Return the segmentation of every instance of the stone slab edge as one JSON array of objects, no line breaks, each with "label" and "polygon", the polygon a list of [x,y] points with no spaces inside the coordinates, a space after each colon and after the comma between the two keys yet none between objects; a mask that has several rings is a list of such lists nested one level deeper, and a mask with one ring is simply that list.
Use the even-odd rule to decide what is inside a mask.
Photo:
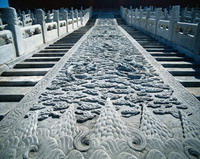
[{"label": "stone slab edge", "polygon": [[8,137],[8,133],[12,132],[13,129],[17,127],[21,120],[28,111],[31,106],[38,101],[39,96],[43,93],[48,85],[50,85],[52,80],[56,77],[58,73],[65,64],[66,62],[74,53],[79,47],[82,43],[88,36],[92,31],[94,27],[94,26],[88,30],[81,38],[60,60],[44,77],[43,79],[39,81],[33,89],[20,101],[14,109],[10,111],[0,123],[0,141],[7,139],[3,136],[7,135]]},{"label": "stone slab edge", "polygon": [[154,68],[159,74],[159,75],[165,83],[166,84],[168,84],[174,91],[175,98],[176,97],[181,101],[190,108],[191,108],[197,112],[193,115],[199,120],[200,110],[200,101],[189,92],[187,91],[185,87],[172,76],[168,71],[151,56],[140,44],[125,31],[122,27],[118,26],[118,27],[123,34],[127,37],[138,50],[142,53],[145,58]]}]

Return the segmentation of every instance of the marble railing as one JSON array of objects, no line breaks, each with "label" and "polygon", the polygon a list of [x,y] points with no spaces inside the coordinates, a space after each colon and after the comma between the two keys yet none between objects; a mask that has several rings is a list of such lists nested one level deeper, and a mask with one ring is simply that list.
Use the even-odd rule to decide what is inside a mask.
[{"label": "marble railing", "polygon": [[46,42],[48,42],[52,40],[57,38],[58,36],[58,27],[56,22],[49,22],[51,23],[46,23],[47,32],[46,37]]},{"label": "marble railing", "polygon": [[[191,52],[196,54],[200,54],[200,43],[199,45],[200,37],[200,22],[198,23],[190,23],[180,22],[180,7],[178,6],[173,6],[171,11],[170,12],[170,17],[169,15],[162,15],[163,13],[160,8],[157,9],[154,18],[150,15],[152,15],[150,10],[144,14],[141,13],[143,13],[142,11],[139,15],[138,12],[134,10],[121,7],[120,12],[122,17],[126,22],[129,25],[134,27],[155,37],[158,37],[165,40],[170,43],[174,46],[185,49]],[[165,20],[167,16],[170,18],[166,20]]]},{"label": "marble railing", "polygon": [[5,63],[7,61],[16,57],[16,53],[14,43],[13,37],[11,31],[7,30],[3,30],[5,31],[0,31],[0,64]]},{"label": "marble railing", "polygon": [[21,34],[22,34],[21,45],[23,48],[20,53],[19,55],[21,55],[27,53],[27,52],[32,50],[36,47],[42,44],[43,44],[42,33],[41,27],[38,23],[37,25],[22,27],[24,28],[20,28]]},{"label": "marble railing", "polygon": [[[35,50],[43,44],[48,43],[66,35],[71,32],[85,25],[91,17],[92,13],[92,9],[90,8],[84,10],[80,13],[76,12],[74,17],[73,12],[71,18],[68,18],[69,13],[66,11],[64,11],[62,20],[60,20],[59,12],[54,13],[54,21],[46,23],[45,14],[43,10],[39,9],[36,11],[36,15],[34,21],[38,22],[33,25],[25,25],[25,27],[21,27],[19,24],[19,19],[16,12],[15,8],[5,8],[5,14],[7,18],[6,25],[3,26],[0,32],[0,65],[5,63],[16,58],[17,57]],[[30,18],[30,15],[24,15],[28,18]]]}]

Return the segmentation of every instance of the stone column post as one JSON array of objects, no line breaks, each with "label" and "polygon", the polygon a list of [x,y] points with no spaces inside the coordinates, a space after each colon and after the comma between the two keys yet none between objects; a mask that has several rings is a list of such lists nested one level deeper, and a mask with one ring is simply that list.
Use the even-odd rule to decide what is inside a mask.
[{"label": "stone column post", "polygon": [[141,20],[143,16],[143,10],[140,6],[139,15],[139,26],[141,29]]},{"label": "stone column post", "polygon": [[128,25],[131,25],[131,10],[128,9],[127,22]]},{"label": "stone column post", "polygon": [[81,23],[82,27],[84,25],[83,22],[83,12],[81,11],[80,13]]},{"label": "stone column post", "polygon": [[46,21],[47,23],[52,21],[50,21],[50,17],[51,15],[50,10],[48,10],[47,15]]},{"label": "stone column post", "polygon": [[21,17],[23,28],[25,25],[25,12],[23,10],[20,16],[21,16]]},{"label": "stone column post", "polygon": [[131,8],[131,16],[130,25],[132,26],[134,21],[133,20],[134,12]]},{"label": "stone column post", "polygon": [[195,38],[194,49],[194,53],[200,54],[200,43],[199,45],[200,39],[200,22],[198,22],[197,33],[196,31]]},{"label": "stone column post", "polygon": [[75,14],[76,22],[76,26],[78,29],[78,11],[79,10],[75,9]]},{"label": "stone column post", "polygon": [[74,11],[72,9],[70,13],[71,14],[72,22],[72,28],[74,31]]},{"label": "stone column post", "polygon": [[6,29],[11,30],[11,31],[13,35],[14,42],[16,49],[16,53],[17,55],[15,56],[20,56],[24,51],[23,41],[23,37],[20,29],[20,26],[18,26],[19,21],[18,20],[17,14],[15,9],[11,7],[7,8],[5,8],[4,11],[6,23],[8,24],[6,28]]},{"label": "stone column post", "polygon": [[194,22],[194,20],[196,17],[196,12],[194,8],[192,8],[191,13],[191,22]]},{"label": "stone column post", "polygon": [[123,8],[124,7],[120,6],[120,14],[123,19],[123,12],[122,14],[123,10]]},{"label": "stone column post", "polygon": [[156,17],[155,21],[156,19],[155,30],[155,34],[157,34],[158,23],[161,18],[162,10],[162,8],[157,8],[156,11]]},{"label": "stone column post", "polygon": [[92,15],[92,7],[90,7],[90,15],[89,19],[91,19]]},{"label": "stone column post", "polygon": [[36,15],[37,23],[41,25],[43,37],[43,42],[46,43],[47,41],[47,29],[45,21],[45,17],[44,12],[42,9],[37,9],[36,11]]},{"label": "stone column post", "polygon": [[135,9],[135,13],[136,19],[139,15],[138,12],[138,8]]},{"label": "stone column post", "polygon": [[168,11],[165,7],[164,12],[164,20],[168,20]]},{"label": "stone column post", "polygon": [[28,13],[30,16],[31,18],[31,12],[32,14],[31,10],[28,9]]},{"label": "stone column post", "polygon": [[4,24],[3,23],[1,17],[0,18],[0,26]]},{"label": "stone column post", "polygon": [[149,8],[148,7],[146,14],[146,20],[145,29],[147,32],[148,20],[150,17],[151,13],[151,9]]},{"label": "stone column post", "polygon": [[57,23],[57,28],[58,36],[60,36],[60,28],[59,15],[59,11],[58,10],[54,10],[53,15],[54,13],[53,17],[53,21]]},{"label": "stone column post", "polygon": [[65,19],[66,23],[66,31],[68,32],[69,31],[68,24],[68,13],[65,9],[63,12],[64,21]]},{"label": "stone column post", "polygon": [[173,34],[174,30],[175,23],[176,24],[179,20],[180,10],[180,6],[173,6],[171,12],[171,16],[169,26],[169,31],[168,40],[171,41],[172,39]]},{"label": "stone column post", "polygon": [[181,11],[181,17],[180,21],[183,22],[185,21],[185,15],[187,11],[187,9],[185,7],[184,10]]}]

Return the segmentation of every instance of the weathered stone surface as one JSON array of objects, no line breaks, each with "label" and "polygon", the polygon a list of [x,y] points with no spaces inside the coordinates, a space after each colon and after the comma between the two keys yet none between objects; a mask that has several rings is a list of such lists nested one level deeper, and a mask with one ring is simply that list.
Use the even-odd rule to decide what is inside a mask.
[{"label": "weathered stone surface", "polygon": [[93,29],[85,40],[70,58],[68,57],[63,67],[57,70],[55,65],[54,71],[55,76],[51,77],[47,75],[49,82],[44,81],[42,89],[35,92],[36,96],[33,93],[26,97],[18,107],[1,121],[0,126],[0,155],[4,158],[38,158],[57,159],[61,158],[86,159],[116,159],[139,159],[191,158],[199,158],[200,144],[200,138],[199,114],[194,115],[199,108],[190,107],[185,101],[181,101],[176,96],[173,89],[157,74],[159,74],[148,61],[144,58],[142,53],[136,48],[120,30],[117,26],[115,21],[110,19],[101,19]]}]

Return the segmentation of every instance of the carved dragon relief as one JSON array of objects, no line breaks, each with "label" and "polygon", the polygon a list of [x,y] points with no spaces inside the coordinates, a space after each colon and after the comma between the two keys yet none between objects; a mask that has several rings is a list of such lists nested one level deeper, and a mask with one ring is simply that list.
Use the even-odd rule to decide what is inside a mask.
[{"label": "carved dragon relief", "polygon": [[[0,144],[0,158],[33,159],[43,158],[52,159],[110,159],[155,159],[200,158],[199,124],[190,118],[194,112],[181,102],[174,97],[172,88],[164,83],[151,65],[144,59],[139,51],[134,48],[122,33],[120,33],[112,20],[105,20],[101,19],[91,34],[74,55],[59,72],[57,76],[41,95],[36,103],[31,106],[28,112],[24,115],[24,119],[15,127],[11,131]],[[170,125],[164,120],[166,116],[176,121]],[[175,133],[179,134],[178,138]]]}]

